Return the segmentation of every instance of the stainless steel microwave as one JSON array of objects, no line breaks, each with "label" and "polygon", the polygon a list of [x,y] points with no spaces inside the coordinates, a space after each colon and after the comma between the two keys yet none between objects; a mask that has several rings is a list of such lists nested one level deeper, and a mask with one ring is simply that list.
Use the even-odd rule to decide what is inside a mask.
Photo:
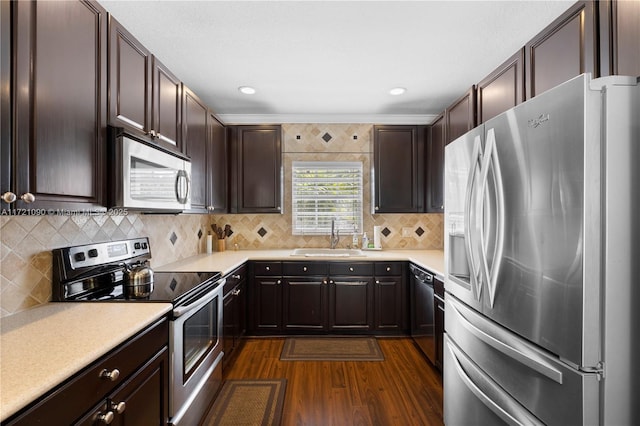
[{"label": "stainless steel microwave", "polygon": [[188,159],[175,155],[134,139],[125,134],[121,134],[112,139],[111,163],[113,167],[108,172],[112,178],[110,202],[110,207],[120,207],[143,211],[170,212],[179,212],[191,208],[191,164]]}]

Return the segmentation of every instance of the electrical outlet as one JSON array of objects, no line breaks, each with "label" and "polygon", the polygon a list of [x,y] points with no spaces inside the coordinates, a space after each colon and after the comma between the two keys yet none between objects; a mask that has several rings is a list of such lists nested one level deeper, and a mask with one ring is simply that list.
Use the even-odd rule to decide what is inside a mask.
[{"label": "electrical outlet", "polygon": [[412,228],[408,227],[403,227],[402,230],[402,236],[403,238],[407,238],[412,236]]}]

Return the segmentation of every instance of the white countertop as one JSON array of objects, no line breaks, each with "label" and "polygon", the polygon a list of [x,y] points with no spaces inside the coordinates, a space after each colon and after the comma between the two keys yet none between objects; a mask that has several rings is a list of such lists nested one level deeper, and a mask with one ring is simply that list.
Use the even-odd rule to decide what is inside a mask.
[{"label": "white countertop", "polygon": [[157,320],[171,310],[171,303],[129,303],[63,302],[46,304],[0,319],[0,422],[4,420],[70,377],[82,370],[96,360]]},{"label": "white countertop", "polygon": [[442,250],[395,250],[365,251],[365,256],[349,257],[316,257],[292,256],[293,249],[282,249],[278,250],[247,250],[216,252],[209,254],[202,254],[158,267],[153,268],[157,271],[193,272],[213,272],[220,271],[225,275],[249,260],[268,260],[311,261],[315,260],[344,261],[356,262],[361,261],[409,261],[425,268],[434,273],[439,279],[443,280],[444,274],[444,254]]}]

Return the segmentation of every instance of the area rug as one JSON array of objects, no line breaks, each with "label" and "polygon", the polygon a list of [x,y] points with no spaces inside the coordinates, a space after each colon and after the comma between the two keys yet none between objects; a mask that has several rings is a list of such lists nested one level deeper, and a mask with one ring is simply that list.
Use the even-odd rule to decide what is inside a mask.
[{"label": "area rug", "polygon": [[280,425],[286,387],[286,379],[264,379],[260,380],[226,380],[209,413],[205,425],[210,426],[242,425],[253,426],[275,426]]},{"label": "area rug", "polygon": [[281,355],[279,360],[288,361],[384,361],[384,356],[375,338],[352,337],[339,337],[335,338],[323,337],[299,337],[299,338],[286,338]]}]

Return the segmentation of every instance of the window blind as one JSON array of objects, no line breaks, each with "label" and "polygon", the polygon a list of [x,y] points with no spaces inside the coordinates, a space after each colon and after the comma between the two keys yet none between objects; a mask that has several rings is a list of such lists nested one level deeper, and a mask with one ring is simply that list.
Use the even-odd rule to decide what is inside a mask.
[{"label": "window blind", "polygon": [[355,232],[360,234],[362,227],[363,179],[362,162],[303,162],[297,161],[292,163],[292,218],[294,235],[328,235],[331,231],[331,223],[334,218],[336,228],[343,235],[350,235]]}]

